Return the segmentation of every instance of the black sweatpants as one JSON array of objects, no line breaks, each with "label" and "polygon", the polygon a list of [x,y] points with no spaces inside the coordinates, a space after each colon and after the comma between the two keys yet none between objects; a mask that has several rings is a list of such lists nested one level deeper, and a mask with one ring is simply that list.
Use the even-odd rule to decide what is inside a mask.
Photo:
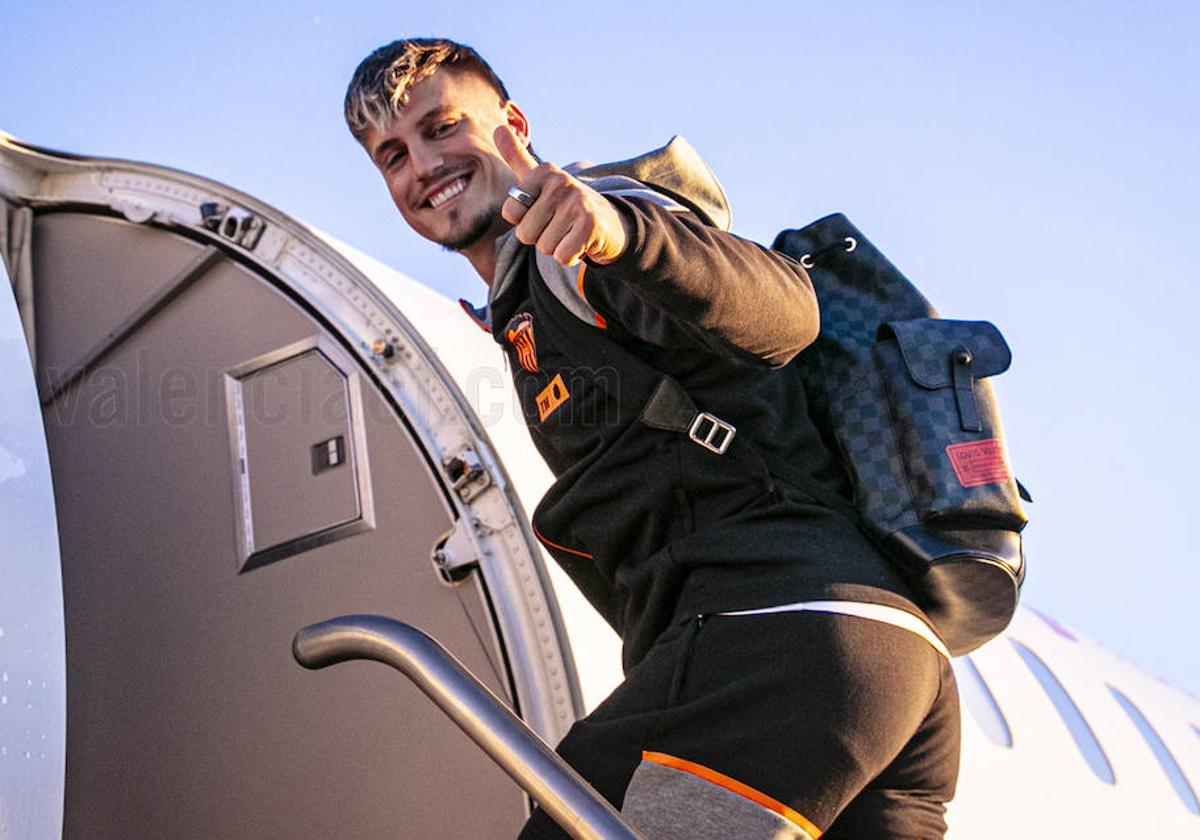
[{"label": "black sweatpants", "polygon": [[[941,838],[945,833],[944,808],[955,792],[960,746],[958,695],[949,662],[924,639],[909,630],[875,620],[842,614],[806,611],[756,615],[695,617],[668,629],[610,697],[571,729],[558,748],[559,753],[617,807],[650,840],[808,838]],[[568,836],[539,809],[520,835],[521,840],[559,840]]]}]

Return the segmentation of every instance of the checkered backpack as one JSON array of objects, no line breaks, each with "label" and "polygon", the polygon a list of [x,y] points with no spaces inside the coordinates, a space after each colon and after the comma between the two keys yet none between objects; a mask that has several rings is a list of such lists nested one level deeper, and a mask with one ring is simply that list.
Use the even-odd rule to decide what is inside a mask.
[{"label": "checkered backpack", "polygon": [[1021,499],[1030,500],[1009,469],[997,407],[987,378],[1006,371],[1012,355],[999,331],[991,323],[943,320],[913,285],[840,213],[778,235],[773,247],[799,261],[809,271],[821,309],[821,335],[793,364],[800,367],[815,422],[840,453],[854,489],[855,505],[862,526],[914,586],[920,605],[955,656],[971,651],[1003,630],[1013,617],[1024,572]]}]

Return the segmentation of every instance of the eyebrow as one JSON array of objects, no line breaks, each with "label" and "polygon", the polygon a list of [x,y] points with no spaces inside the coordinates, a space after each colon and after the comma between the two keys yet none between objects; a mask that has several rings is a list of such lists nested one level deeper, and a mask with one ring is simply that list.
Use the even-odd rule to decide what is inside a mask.
[{"label": "eyebrow", "polygon": [[422,116],[417,122],[417,128],[423,128],[436,121],[457,110],[449,105],[440,105],[433,108]]}]

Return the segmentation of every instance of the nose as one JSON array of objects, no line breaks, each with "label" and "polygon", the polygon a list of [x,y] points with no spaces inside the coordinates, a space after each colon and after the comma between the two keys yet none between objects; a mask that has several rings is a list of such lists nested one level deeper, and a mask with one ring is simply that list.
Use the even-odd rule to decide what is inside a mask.
[{"label": "nose", "polygon": [[418,143],[410,146],[409,153],[413,175],[420,180],[435,174],[444,164],[443,156],[435,148],[425,143]]}]

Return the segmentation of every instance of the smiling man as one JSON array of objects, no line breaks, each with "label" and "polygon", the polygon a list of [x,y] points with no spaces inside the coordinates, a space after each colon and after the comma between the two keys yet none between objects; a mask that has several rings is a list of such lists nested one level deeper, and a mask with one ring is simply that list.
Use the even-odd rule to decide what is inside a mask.
[{"label": "smiling man", "polygon": [[394,121],[381,129],[368,124],[362,141],[385,178],[397,208],[414,231],[448,249],[463,252],[480,268],[494,251],[494,240],[508,228],[500,213],[500,206],[514,175],[497,153],[492,136],[495,125],[510,121],[525,126],[523,115],[512,103],[497,104],[495,91],[472,75],[440,73],[408,92],[408,105]]},{"label": "smiling man", "polygon": [[[381,173],[400,214],[421,236],[466,256],[489,288],[486,308],[463,307],[506,351],[529,432],[557,479],[532,516],[534,533],[623,638],[626,682],[566,736],[557,749],[650,840],[942,837],[959,764],[958,702],[948,656],[898,575],[844,512],[850,484],[810,418],[803,384],[788,363],[816,338],[817,303],[805,269],[784,256],[728,233],[724,194],[708,169],[680,139],[642,158],[579,170],[539,161],[529,148],[530,124],[490,67],[471,49],[443,39],[414,39],[387,44],[361,62],[346,93],[346,122]],[[566,835],[539,811],[521,833],[525,840]]]}]

